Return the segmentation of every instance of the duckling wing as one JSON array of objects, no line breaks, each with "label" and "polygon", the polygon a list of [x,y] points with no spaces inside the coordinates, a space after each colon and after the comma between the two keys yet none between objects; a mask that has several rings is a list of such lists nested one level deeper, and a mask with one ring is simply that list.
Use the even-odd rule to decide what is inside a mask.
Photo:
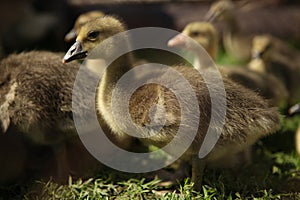
[{"label": "duckling wing", "polygon": [[275,106],[280,104],[282,102],[287,99],[288,93],[286,88],[282,83],[282,82],[277,79],[271,74],[261,73],[243,68],[223,68],[222,70],[225,72],[227,77],[235,82],[236,82],[247,88],[248,88],[256,92],[263,97],[270,101],[271,104]]},{"label": "duckling wing", "polygon": [[0,133],[5,133],[10,124],[10,119],[9,108],[11,104],[14,100],[16,87],[16,78],[19,73],[26,69],[26,66],[22,65],[22,61],[18,59],[14,59],[18,56],[13,54],[7,58],[1,60],[0,65]]},{"label": "duckling wing", "polygon": [[45,133],[51,132],[54,139],[55,137],[53,133],[60,132],[60,127],[74,127],[72,123],[72,90],[76,75],[79,68],[79,64],[73,64],[68,67],[63,66],[61,59],[62,55],[54,53],[41,51],[31,51],[33,52],[22,53],[10,56],[1,62],[0,70],[7,66],[7,71],[12,70],[5,77],[10,77],[10,80],[7,86],[8,92],[1,88],[0,92],[6,92],[4,103],[1,106],[1,118],[2,127],[8,127],[10,123],[17,127],[21,132],[28,133],[38,132],[37,137],[39,137]]},{"label": "duckling wing", "polygon": [[[225,98],[226,104],[226,112],[225,123],[223,127],[214,126],[214,124],[210,124],[213,129],[214,130],[221,133],[219,143],[243,143],[247,142],[252,143],[262,136],[275,132],[280,127],[280,118],[277,109],[269,105],[268,101],[261,97],[257,93],[246,88],[241,85],[234,82],[229,79],[221,72],[224,86],[226,93],[225,97],[221,94],[214,96],[216,104],[214,109],[211,108],[211,92],[215,92],[218,91],[213,89],[208,90],[208,85],[196,70],[188,67],[178,67],[175,69],[182,73],[192,86],[197,96],[199,104],[200,114],[199,132],[196,137],[196,141],[201,142],[206,133],[207,128],[210,122],[211,116],[217,116],[217,121],[221,119],[219,113],[222,107],[222,98]],[[212,76],[207,77],[216,88],[222,87],[222,84],[218,84],[218,80],[212,72]]]}]

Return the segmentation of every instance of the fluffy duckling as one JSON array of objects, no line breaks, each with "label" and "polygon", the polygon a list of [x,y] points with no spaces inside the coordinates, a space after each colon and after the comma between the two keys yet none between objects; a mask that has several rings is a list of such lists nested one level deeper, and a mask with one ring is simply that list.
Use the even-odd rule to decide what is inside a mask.
[{"label": "fluffy duckling", "polygon": [[33,51],[33,52],[14,54],[1,61],[1,69],[2,79],[1,91],[6,93],[1,100],[1,128],[1,132],[5,133],[10,124],[18,127],[23,133],[30,133],[33,139],[39,143],[46,143],[60,140],[67,135],[59,133],[64,129],[66,134],[70,128],[70,133],[75,133],[72,123],[72,113],[71,106],[73,82],[80,65],[75,63],[69,66],[69,70],[61,70],[62,65],[60,61],[60,55],[54,53],[39,51]]},{"label": "fluffy duckling", "polygon": [[[51,151],[50,155],[54,157],[52,162],[40,159],[33,155],[32,162],[32,168],[38,167],[43,169],[41,176],[47,178],[52,175],[54,181],[64,182],[67,180],[69,175],[83,177],[91,169],[96,169],[102,166],[95,158],[93,158],[81,143],[76,131],[73,119],[73,114],[72,103],[81,106],[81,102],[85,101],[85,97],[78,94],[72,97],[74,83],[80,64],[75,62],[67,65],[67,69],[61,62],[62,54],[54,53],[43,51],[34,51],[30,52],[11,55],[1,61],[0,64],[0,133],[11,134],[7,131],[10,127],[19,133],[23,133],[32,143],[39,146],[43,146]],[[110,139],[123,149],[129,146],[125,143],[130,141],[125,139],[121,141],[117,140],[110,134]],[[81,80],[82,90],[92,90],[87,87],[85,80]],[[99,119],[105,133],[110,132],[107,126]],[[74,158],[76,157],[78,162],[78,154],[83,162],[78,164]],[[45,166],[45,162],[52,164],[52,167]],[[87,75],[92,74],[89,70],[86,70]]]},{"label": "fluffy duckling", "polygon": [[216,21],[222,21],[225,25],[223,32],[223,44],[227,54],[233,57],[239,61],[246,61],[250,60],[251,54],[251,44],[252,36],[244,32],[241,28],[236,18],[235,13],[236,8],[232,1],[228,0],[221,0],[212,4],[210,8],[205,17],[207,21],[211,22]]},{"label": "fluffy duckling", "polygon": [[104,13],[100,11],[90,11],[85,13],[84,13],[78,16],[76,20],[72,29],[66,34],[64,39],[66,42],[70,42],[75,40],[79,31],[79,30],[82,26],[83,25],[90,20],[95,18],[104,16]]},{"label": "fluffy duckling", "polygon": [[[295,135],[295,141],[296,151],[298,154],[299,156],[300,154],[300,123],[299,125]],[[298,113],[300,113],[300,103],[296,104],[289,109],[289,114],[292,115]]]},{"label": "fluffy duckling", "polygon": [[257,71],[261,71],[263,73],[268,73],[272,74],[280,80],[286,87],[289,94],[289,103],[292,103],[293,99],[296,97],[299,92],[299,86],[300,82],[299,78],[300,74],[300,68],[298,62],[292,59],[292,57],[296,57],[296,54],[288,53],[292,51],[288,48],[279,48],[283,45],[280,45],[279,40],[273,40],[273,37],[266,35],[261,35],[253,37],[252,52],[252,59],[249,64],[249,68]]},{"label": "fluffy duckling", "polygon": [[[200,116],[198,131],[192,144],[183,156],[192,161],[192,181],[195,181],[195,189],[201,189],[202,176],[205,163],[242,150],[252,144],[259,138],[275,131],[279,128],[279,115],[275,108],[270,108],[268,103],[251,91],[225,78],[224,83],[226,92],[227,108],[224,128],[222,129],[220,138],[216,145],[206,158],[202,159],[198,159],[198,153],[206,133],[210,119],[211,109],[210,97],[206,85],[201,77],[195,69],[185,66],[175,66],[172,68],[176,70],[188,81],[196,95],[200,111]],[[171,141],[177,132],[180,122],[185,123],[187,127],[193,126],[190,123],[193,119],[186,119],[181,116],[181,109],[179,101],[171,90],[158,84],[147,84],[137,89],[131,96],[128,109],[136,131],[135,134],[146,138],[139,138],[147,144],[151,144],[159,147],[163,147]],[[104,73],[100,81],[97,96],[97,108],[99,112],[110,127],[113,133],[119,136],[125,134],[120,125],[127,127],[126,122],[120,121],[116,122],[112,114],[112,91],[117,89],[119,93],[125,95],[129,92],[122,87],[116,88],[117,81],[127,72],[132,68],[132,57],[130,53],[121,57],[111,64]],[[68,62],[72,60],[86,57],[97,45],[109,37],[126,30],[125,25],[115,18],[110,16],[106,16],[87,22],[80,30],[77,37],[76,42],[64,57],[64,61]],[[157,75],[170,85],[178,87],[183,83],[171,77],[162,70]],[[113,40],[105,47],[105,56],[114,55],[116,48],[120,44]],[[188,138],[190,132],[186,132],[186,137],[179,138],[175,148],[168,149],[168,153],[172,154],[181,147],[187,136]],[[185,89],[180,91],[183,102],[191,102],[189,97],[184,93]],[[121,116],[121,119],[127,119],[121,111],[117,111],[117,116]],[[118,106],[125,103],[120,101],[113,106]],[[132,81],[138,80],[138,77],[132,77]],[[157,126],[163,126],[158,132]],[[189,109],[194,111],[194,107]],[[210,78],[214,79],[215,75]]]},{"label": "fluffy duckling", "polygon": [[[276,106],[283,102],[288,96],[285,86],[272,75],[253,70],[245,67],[236,66],[226,67],[220,66],[220,70],[229,78],[234,81],[248,88],[257,92],[262,96],[269,100],[271,104]],[[204,48],[208,53],[215,62],[217,58],[218,48],[218,34],[216,29],[211,23],[207,22],[192,22],[187,25],[182,32],[184,35],[188,36],[194,40]],[[192,51],[193,49],[186,38],[179,34],[169,41],[169,46],[174,47],[182,47],[188,49]],[[194,67],[196,63],[198,62],[194,62]],[[199,60],[196,57],[195,60]]]},{"label": "fluffy duckling", "polygon": [[57,54],[43,51],[35,51],[26,53],[14,54],[2,60],[0,64],[1,76],[1,97],[0,113],[1,111],[0,122],[0,133],[6,133],[9,127],[11,127],[19,132],[23,133],[35,143],[41,145],[45,145],[53,148],[55,156],[57,159],[57,174],[53,175],[59,181],[64,178],[67,178],[66,169],[66,162],[64,158],[65,150],[63,146],[64,141],[68,138],[74,137],[76,133],[72,118],[72,91],[73,85],[79,65],[75,63],[69,66],[68,70],[62,70],[62,63],[60,62],[61,54]]},{"label": "fluffy duckling", "polygon": [[253,70],[246,68],[223,68],[223,72],[227,75],[227,77],[236,82],[256,92],[263,97],[268,100],[270,104],[274,106],[278,106],[285,102],[287,100],[288,96],[288,92],[285,86],[276,77],[271,74],[268,74],[257,72]]},{"label": "fluffy duckling", "polygon": [[[269,34],[265,34],[263,35],[259,35],[253,38],[252,43],[253,46],[251,50],[251,54],[252,58],[260,57],[261,56],[268,50],[273,53],[278,53],[278,54],[288,58],[293,61],[297,63],[300,61],[300,52],[282,40],[276,37]],[[300,65],[299,63],[298,66]]]}]

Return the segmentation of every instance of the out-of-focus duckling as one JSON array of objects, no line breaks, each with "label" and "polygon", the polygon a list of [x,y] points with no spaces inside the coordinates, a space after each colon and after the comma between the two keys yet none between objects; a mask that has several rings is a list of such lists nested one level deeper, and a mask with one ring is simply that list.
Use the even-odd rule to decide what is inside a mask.
[{"label": "out-of-focus duckling", "polygon": [[236,8],[232,1],[228,0],[221,0],[212,4],[210,8],[205,17],[208,22],[219,21],[224,22],[225,26],[223,32],[223,44],[227,54],[233,57],[239,61],[246,61],[250,60],[251,50],[251,44],[252,36],[242,30],[236,18],[235,13]]},{"label": "out-of-focus duckling", "polygon": [[[263,35],[259,35],[255,37],[252,41],[253,45],[251,52],[252,58],[260,57],[261,56],[268,51],[268,52],[273,53],[277,53],[275,54],[281,55],[288,58],[292,61],[299,63],[300,61],[300,51],[297,50],[290,45],[286,42],[276,37],[269,34],[265,34]],[[300,66],[300,64],[297,64],[297,66]]]},{"label": "out-of-focus duckling", "polygon": [[190,37],[200,44],[201,44],[204,49],[206,50],[213,60],[217,60],[218,48],[218,34],[215,28],[210,23],[202,22],[191,22],[186,26],[182,32],[184,34]]},{"label": "out-of-focus duckling", "polygon": [[[267,102],[253,92],[231,81],[224,77],[224,82],[226,93],[227,104],[226,117],[224,128],[219,130],[221,135],[216,145],[205,159],[198,159],[198,153],[201,145],[206,134],[210,118],[211,110],[210,98],[209,93],[203,80],[196,70],[190,67],[184,66],[173,66],[172,69],[176,70],[182,74],[192,87],[197,97],[200,111],[200,118],[198,132],[191,146],[183,156],[192,161],[192,181],[195,181],[195,189],[201,189],[201,185],[204,167],[206,162],[220,158],[226,155],[240,151],[252,144],[259,138],[275,131],[279,128],[279,116],[275,108],[270,108]],[[116,61],[105,71],[103,76],[100,81],[97,96],[97,108],[104,119],[111,128],[114,134],[121,136],[125,134],[120,125],[125,123],[125,126],[134,126],[138,130],[135,134],[142,136],[141,140],[147,144],[151,144],[159,147],[163,147],[171,141],[176,134],[180,123],[184,123],[186,127],[193,126],[190,122],[194,124],[193,119],[186,119],[181,116],[181,108],[179,101],[171,90],[158,84],[147,84],[137,89],[131,96],[128,110],[133,124],[128,125],[126,122],[120,121],[116,122],[112,113],[112,92],[116,87],[117,81],[127,72],[132,68],[132,57],[130,53],[121,57]],[[81,28],[78,34],[77,41],[67,53],[64,58],[65,62],[86,57],[99,43],[114,35],[126,30],[124,24],[114,17],[107,16],[102,18],[98,18],[87,23]],[[112,40],[104,47],[106,56],[113,55],[119,47],[119,43],[115,40]],[[161,71],[157,74],[171,86],[179,87],[182,83],[175,80],[167,74]],[[176,143],[175,148],[170,148],[167,152],[171,154],[177,151],[181,147],[185,137],[181,137]],[[195,109],[187,95],[180,95],[184,102],[189,102],[187,106],[193,106],[189,110]],[[121,86],[118,90],[124,97],[129,92]],[[121,116],[121,119],[127,119],[122,112],[118,110],[117,116]],[[113,105],[118,106],[125,104],[121,99]],[[132,76],[132,82],[139,78]],[[157,126],[162,126],[161,130],[157,130]],[[186,132],[187,139],[190,132]],[[186,91],[184,87],[184,91],[180,90],[180,93]],[[220,129],[216,126],[216,130]],[[214,76],[209,77],[214,79]]]},{"label": "out-of-focus duckling", "polygon": [[249,65],[250,69],[266,73],[272,74],[280,80],[284,84],[288,91],[289,95],[289,103],[291,104],[295,97],[298,95],[300,87],[300,78],[299,80],[300,72],[300,66],[297,60],[299,60],[296,52],[288,48],[287,45],[283,45],[284,43],[277,39],[275,39],[269,35],[262,35],[253,37],[252,52],[252,59]]},{"label": "out-of-focus duckling", "polygon": [[72,118],[72,93],[73,85],[77,72],[79,68],[79,64],[75,63],[69,66],[68,70],[62,70],[61,55],[53,53],[40,51],[34,51],[26,53],[14,54],[2,60],[0,64],[1,75],[1,93],[2,95],[0,108],[1,114],[0,119],[1,133],[6,133],[7,129],[11,127],[19,132],[23,133],[35,143],[42,145],[52,146],[57,158],[58,170],[56,175],[56,179],[67,178],[64,154],[65,150],[63,144],[66,139],[74,137],[76,133]]},{"label": "out-of-focus duckling", "polygon": [[[214,61],[215,60],[217,59],[218,47],[218,35],[216,30],[210,23],[206,22],[194,22],[187,24],[182,33],[185,35],[179,34],[173,38],[168,41],[168,46],[171,47],[178,47],[188,49],[192,51],[194,50],[193,45],[190,40],[189,40],[184,36],[188,36],[190,37],[203,47],[211,57]],[[197,68],[199,67],[201,68],[199,61],[199,59],[196,55],[192,55],[192,62],[193,66]]]},{"label": "out-of-focus duckling", "polygon": [[[229,78],[248,88],[257,92],[262,96],[269,100],[272,105],[278,105],[286,99],[288,95],[285,86],[272,75],[271,74],[261,73],[245,67],[236,66],[226,67],[220,66],[220,70]],[[218,49],[218,36],[217,31],[211,23],[207,22],[192,22],[186,26],[182,32],[183,34],[192,38],[204,48],[212,58],[216,61],[217,57]],[[192,44],[189,44],[189,40],[185,37],[181,35],[178,35],[169,41],[169,46],[176,46],[185,48],[193,51]],[[196,61],[200,58],[195,58]],[[194,64],[198,64],[195,61]]]},{"label": "out-of-focus duckling", "polygon": [[72,29],[66,34],[64,39],[65,39],[66,42],[71,42],[75,40],[79,31],[79,30],[84,24],[90,20],[100,17],[104,16],[104,13],[100,11],[90,11],[85,13],[84,13],[78,16],[76,20]]},{"label": "out-of-focus duckling", "polygon": [[[80,64],[73,63],[67,71],[61,69],[62,65],[60,61],[60,55],[54,53],[38,51],[33,52],[23,53],[12,55],[1,61],[2,81],[1,89],[5,88],[5,94],[2,99],[1,106],[1,132],[5,133],[8,126],[12,124],[20,129],[23,133],[30,133],[33,139],[39,143],[51,143],[54,141],[59,141],[68,135],[60,134],[61,130],[67,130],[72,127],[72,115],[71,105],[73,82]],[[74,129],[69,133],[74,133]]]},{"label": "out-of-focus duckling", "polygon": [[[53,176],[53,180],[58,181],[66,181],[69,175],[78,176],[84,176],[89,169],[96,167],[103,166],[99,162],[90,155],[80,141],[76,131],[73,119],[73,113],[77,114],[72,108],[72,103],[81,107],[81,102],[85,101],[85,97],[79,94],[73,95],[73,87],[80,64],[75,62],[66,66],[61,63],[62,54],[40,51],[29,52],[11,55],[4,59],[0,63],[0,114],[0,133],[8,135],[7,130],[11,128],[25,135],[34,144],[43,146],[52,149],[54,158],[57,162],[50,167],[52,171],[45,166],[46,161],[38,162],[40,159],[32,158],[33,167],[38,166],[45,169],[43,175]],[[125,139],[121,141],[115,138],[110,134],[110,139],[118,145],[124,148],[128,147],[127,143],[129,140]],[[85,81],[80,79],[82,90],[89,90],[93,91],[93,87],[89,89]],[[74,157],[79,155],[83,155],[81,159],[85,161],[79,164],[74,161]],[[109,132],[109,128],[99,119],[102,128],[106,133]],[[87,75],[91,74],[88,69],[86,71]]]},{"label": "out-of-focus duckling", "polygon": [[[237,10],[246,10],[250,7],[249,4],[259,5],[261,3],[243,1],[239,2],[230,0],[219,0],[212,4],[209,10],[205,15],[205,19],[211,22],[220,22],[224,23],[224,27],[222,36],[224,48],[228,54],[241,61],[249,61],[251,58],[251,49],[252,39],[255,35],[268,33],[284,39],[289,37],[295,41],[299,41],[298,26],[299,17],[297,8],[290,6],[286,6],[282,9],[279,5],[277,8],[261,10],[257,9],[257,16],[255,12],[249,12],[245,15],[250,19],[242,22],[237,15]],[[252,19],[260,18],[262,22],[261,25],[253,25],[258,23]],[[293,27],[285,22],[291,19],[291,23],[295,23]]]}]

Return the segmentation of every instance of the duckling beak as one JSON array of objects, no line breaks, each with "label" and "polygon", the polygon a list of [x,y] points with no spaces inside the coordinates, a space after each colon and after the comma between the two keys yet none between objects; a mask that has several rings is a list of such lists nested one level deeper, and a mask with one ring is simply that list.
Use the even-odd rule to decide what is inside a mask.
[{"label": "duckling beak", "polygon": [[183,34],[179,34],[177,35],[168,41],[168,46],[171,47],[185,47],[186,45],[186,37],[188,37]]},{"label": "duckling beak", "polygon": [[66,42],[70,42],[75,40],[77,36],[77,34],[75,30],[76,29],[72,29],[69,33],[66,34],[64,39]]},{"label": "duckling beak", "polygon": [[296,113],[300,112],[300,104],[297,104],[293,106],[288,110],[290,111],[288,111],[290,115],[292,115]]},{"label": "duckling beak", "polygon": [[73,60],[82,59],[86,57],[87,55],[87,51],[83,50],[81,43],[78,41],[73,44],[65,55],[62,62],[65,63],[67,63]]}]

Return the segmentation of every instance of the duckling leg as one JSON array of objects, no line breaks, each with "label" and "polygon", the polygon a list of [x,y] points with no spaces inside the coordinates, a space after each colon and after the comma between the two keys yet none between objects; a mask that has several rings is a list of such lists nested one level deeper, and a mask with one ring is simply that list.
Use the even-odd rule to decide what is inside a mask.
[{"label": "duckling leg", "polygon": [[[222,167],[227,168],[235,169],[238,168],[244,167],[250,165],[252,162],[252,146],[249,146],[243,150],[231,155],[225,156],[224,158],[219,161],[218,160],[218,165],[222,166]],[[223,166],[221,165],[223,164]],[[225,163],[227,164],[224,164]]]},{"label": "duckling leg", "polygon": [[63,183],[68,180],[69,173],[69,169],[67,161],[67,151],[66,146],[63,142],[63,144],[58,144],[53,147],[54,156],[56,168],[56,171],[53,178],[56,182],[61,182]]},{"label": "duckling leg", "polygon": [[198,191],[200,191],[202,187],[202,183],[203,179],[204,171],[206,165],[206,161],[203,159],[199,159],[197,155],[194,155],[192,158],[192,176],[191,181],[194,182],[194,189]]},{"label": "duckling leg", "polygon": [[252,146],[249,146],[249,147],[242,151],[238,153],[238,156],[237,154],[239,161],[240,159],[240,163],[237,163],[241,166],[247,166],[251,164],[252,162]]}]

